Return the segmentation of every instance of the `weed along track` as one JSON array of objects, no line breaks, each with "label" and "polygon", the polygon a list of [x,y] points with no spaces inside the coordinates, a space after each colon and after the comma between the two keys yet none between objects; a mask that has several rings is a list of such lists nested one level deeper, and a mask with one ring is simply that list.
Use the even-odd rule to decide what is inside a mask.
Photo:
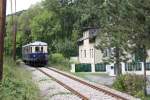
[{"label": "weed along track", "polygon": [[137,100],[137,99],[133,97],[128,95],[114,90],[114,91],[108,88],[104,88],[94,85],[89,82],[85,81],[73,76],[68,74],[61,71],[59,71],[53,68],[37,68],[39,71],[43,73],[49,77],[50,77],[64,87],[79,97],[83,100]]}]

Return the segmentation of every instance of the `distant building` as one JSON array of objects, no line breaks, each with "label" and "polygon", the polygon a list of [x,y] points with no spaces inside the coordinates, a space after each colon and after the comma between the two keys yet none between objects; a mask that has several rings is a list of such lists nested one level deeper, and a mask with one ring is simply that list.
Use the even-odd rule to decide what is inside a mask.
[{"label": "distant building", "polygon": [[79,50],[79,62],[82,63],[93,63],[91,64],[101,63],[102,61],[102,59],[103,55],[101,51],[95,48],[95,43],[97,39],[96,37],[97,35],[98,29],[94,28],[90,28],[86,29],[83,33],[83,37],[78,40]]},{"label": "distant building", "polygon": [[[114,63],[107,65],[109,64],[105,65],[103,62],[103,57],[106,56],[104,57],[111,55],[113,53],[113,49],[106,49],[102,54],[102,51],[98,49],[96,49],[96,45],[98,44],[98,40],[99,40],[97,36],[98,32],[100,32],[99,29],[95,28],[87,28],[83,30],[83,36],[78,40],[79,52],[78,59],[80,64],[90,64],[91,66],[91,72],[103,72],[107,73],[111,75],[115,75],[115,70]],[[133,73],[142,74],[144,73],[144,69],[143,64],[142,62],[137,62],[135,65],[130,63],[121,63],[122,67],[122,72],[123,74],[128,73]],[[150,76],[150,63],[147,62],[150,62],[150,50],[147,50],[148,55],[146,67],[147,71],[147,75],[148,73]],[[132,61],[131,58],[130,61]],[[136,56],[132,56],[134,57]],[[137,58],[133,58],[135,59]]]}]

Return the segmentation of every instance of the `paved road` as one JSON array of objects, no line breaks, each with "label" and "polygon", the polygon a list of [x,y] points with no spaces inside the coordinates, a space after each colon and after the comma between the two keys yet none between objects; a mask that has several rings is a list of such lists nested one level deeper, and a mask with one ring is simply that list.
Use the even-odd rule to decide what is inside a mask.
[{"label": "paved road", "polygon": [[113,82],[115,79],[115,77],[108,76],[100,75],[89,75],[91,74],[84,76],[85,78],[86,79],[90,81],[102,84],[110,87],[113,83]]}]

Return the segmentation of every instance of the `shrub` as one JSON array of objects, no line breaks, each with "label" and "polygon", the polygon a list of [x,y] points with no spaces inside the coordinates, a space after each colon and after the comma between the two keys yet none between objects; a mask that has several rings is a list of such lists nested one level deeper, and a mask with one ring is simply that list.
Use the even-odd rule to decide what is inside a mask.
[{"label": "shrub", "polygon": [[144,98],[144,93],[143,89],[144,83],[144,77],[141,75],[129,74],[125,74],[127,75],[122,75],[118,76],[113,84],[113,88],[114,88],[120,91],[125,92],[129,94],[137,97]]},{"label": "shrub", "polygon": [[51,62],[54,63],[63,63],[65,60],[64,56],[62,54],[58,53],[55,53],[51,55]]},{"label": "shrub", "polygon": [[[53,67],[55,67],[61,70],[65,70],[66,71],[70,70],[70,65],[69,60],[62,55],[62,54],[59,53],[55,53],[49,56],[49,61],[52,66],[53,64]],[[57,66],[54,66],[55,65]]]}]

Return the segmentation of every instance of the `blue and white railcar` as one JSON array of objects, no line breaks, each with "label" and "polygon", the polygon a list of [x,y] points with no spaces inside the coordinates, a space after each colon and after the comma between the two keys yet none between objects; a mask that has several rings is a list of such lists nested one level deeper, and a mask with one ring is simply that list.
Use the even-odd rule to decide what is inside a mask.
[{"label": "blue and white railcar", "polygon": [[27,64],[35,66],[45,66],[48,62],[48,49],[47,51],[48,48],[47,43],[39,41],[35,41],[35,42],[22,46],[22,55],[23,61]]}]

